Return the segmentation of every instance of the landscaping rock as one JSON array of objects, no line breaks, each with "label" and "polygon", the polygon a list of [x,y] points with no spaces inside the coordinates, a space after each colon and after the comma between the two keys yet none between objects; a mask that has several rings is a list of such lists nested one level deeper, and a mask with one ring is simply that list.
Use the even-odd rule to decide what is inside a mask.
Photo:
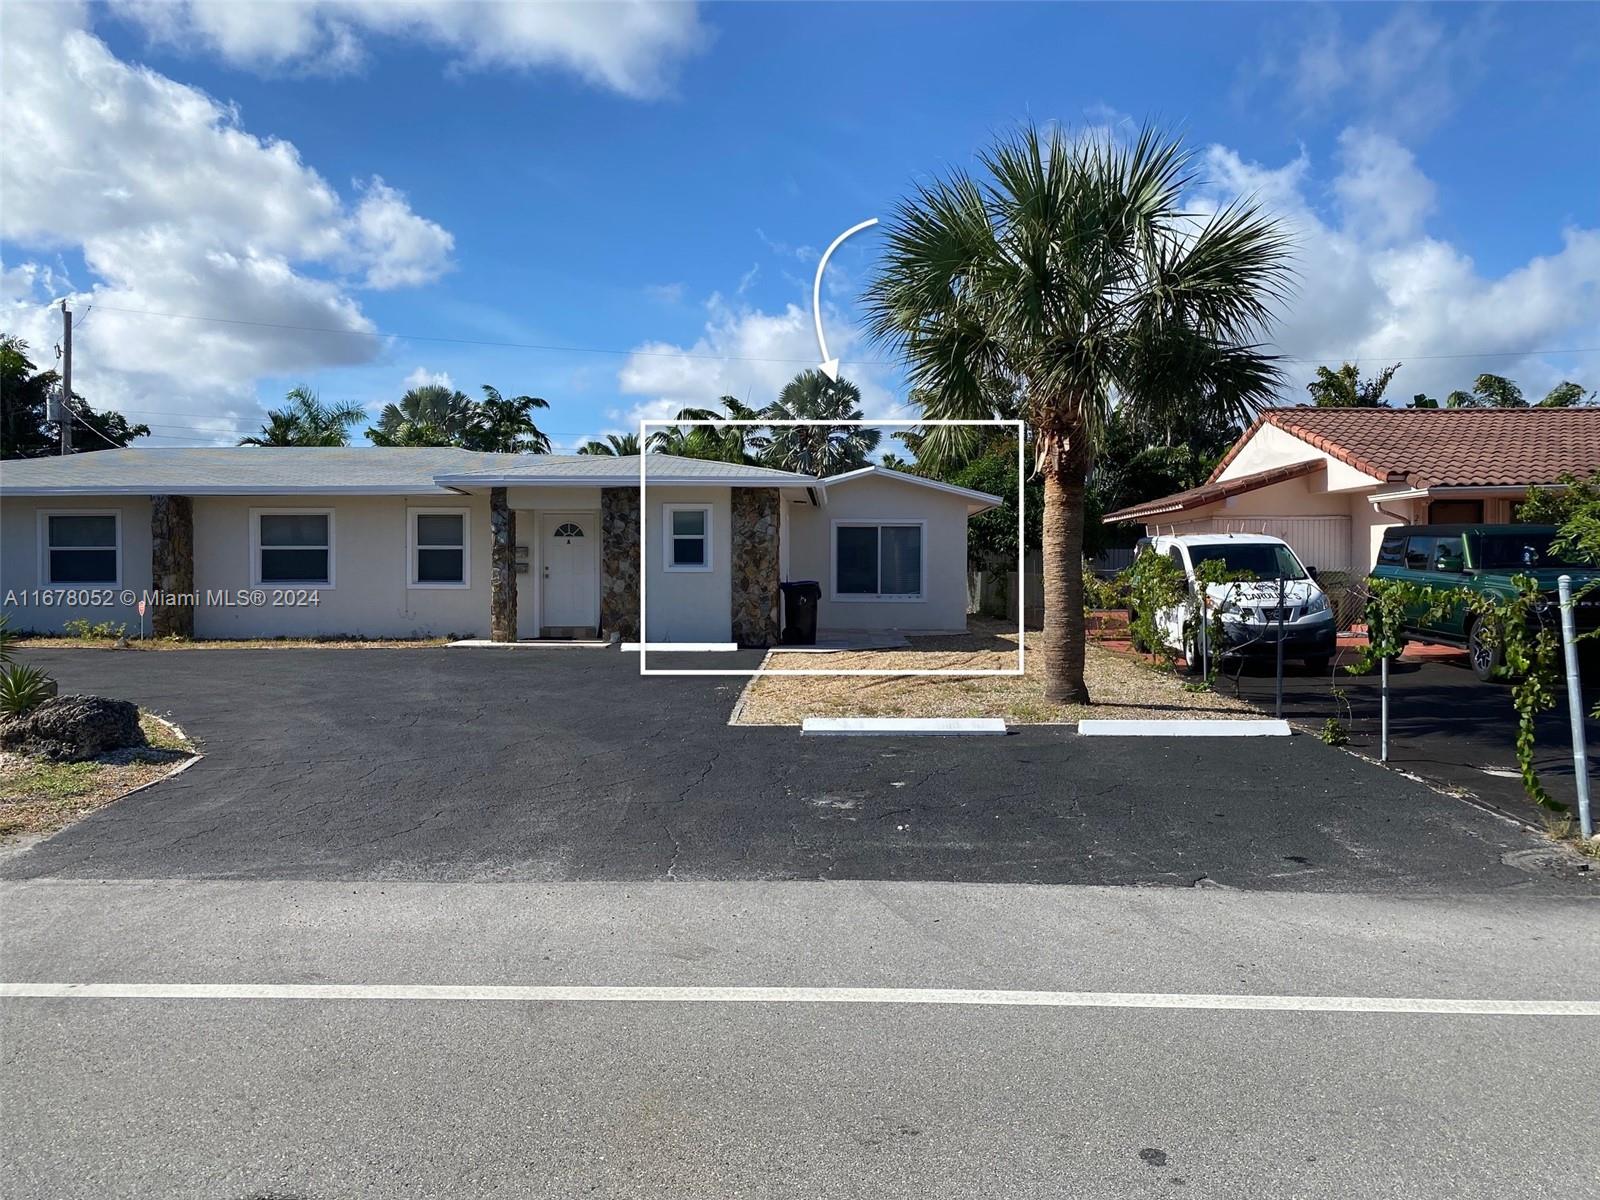
[{"label": "landscaping rock", "polygon": [[138,708],[130,702],[95,696],[70,695],[48,699],[28,713],[0,719],[0,749],[36,755],[56,761],[83,761],[115,750],[148,745],[139,723]]}]

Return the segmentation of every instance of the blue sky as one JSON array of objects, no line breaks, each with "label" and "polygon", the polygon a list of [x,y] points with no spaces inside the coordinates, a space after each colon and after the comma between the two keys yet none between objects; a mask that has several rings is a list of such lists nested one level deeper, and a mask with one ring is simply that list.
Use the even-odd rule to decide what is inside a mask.
[{"label": "blue sky", "polygon": [[[972,164],[975,149],[1023,119],[1128,130],[1147,117],[1187,133],[1208,183],[1198,202],[1253,191],[1297,230],[1301,289],[1274,336],[1294,356],[1406,362],[1394,393],[1449,390],[1496,369],[1538,391],[1566,376],[1600,387],[1600,354],[1524,354],[1600,346],[1600,25],[1591,6],[745,5],[513,10],[426,2],[392,9],[327,2],[225,5],[201,1],[157,6],[7,5],[2,98],[28,129],[0,149],[4,325],[44,347],[54,340],[47,302],[67,294],[80,314],[77,390],[156,425],[160,446],[234,439],[294,383],[377,407],[425,377],[548,397],[547,429],[564,444],[731,392],[759,404],[815,356],[808,297],[818,250],[847,225],[885,212],[919,177]],[[875,252],[870,232],[842,249],[829,270],[829,338],[866,391],[870,416],[902,413],[898,372],[859,340],[853,302]],[[410,340],[391,333],[617,352],[542,351]],[[118,309],[230,318],[259,326],[175,320]],[[45,72],[63,44],[67,71]]]}]

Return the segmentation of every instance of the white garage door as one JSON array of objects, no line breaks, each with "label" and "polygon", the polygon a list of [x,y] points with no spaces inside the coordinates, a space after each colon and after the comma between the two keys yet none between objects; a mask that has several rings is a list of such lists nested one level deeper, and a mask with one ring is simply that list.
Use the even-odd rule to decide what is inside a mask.
[{"label": "white garage door", "polygon": [[1324,572],[1349,572],[1352,568],[1351,519],[1347,516],[1289,517],[1229,518],[1217,517],[1178,523],[1169,530],[1164,525],[1161,531],[1181,534],[1230,532],[1264,534],[1281,538],[1293,548],[1304,564]]}]

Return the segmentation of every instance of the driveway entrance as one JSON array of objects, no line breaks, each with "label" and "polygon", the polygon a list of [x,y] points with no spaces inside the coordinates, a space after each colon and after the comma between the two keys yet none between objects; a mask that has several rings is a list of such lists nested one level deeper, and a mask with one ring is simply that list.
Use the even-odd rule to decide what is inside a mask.
[{"label": "driveway entrance", "polygon": [[[186,877],[331,880],[715,880],[852,879],[1211,886],[1300,891],[1463,892],[1583,886],[1525,866],[1549,844],[1488,814],[1301,736],[1291,739],[1080,739],[1059,727],[1033,727],[1000,739],[801,738],[793,728],[728,727],[743,679],[638,676],[638,657],[608,649],[553,649],[29,651],[25,657],[58,677],[63,692],[106,693],[170,713],[203,743],[208,757],[186,773],[128,798],[4,863],[2,874],[106,879]],[[753,664],[756,652],[702,656],[714,667]]]}]

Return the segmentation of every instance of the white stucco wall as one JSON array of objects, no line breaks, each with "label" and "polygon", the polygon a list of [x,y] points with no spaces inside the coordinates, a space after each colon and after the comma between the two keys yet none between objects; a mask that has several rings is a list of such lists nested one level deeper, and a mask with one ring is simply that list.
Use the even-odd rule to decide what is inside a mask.
[{"label": "white stucco wall", "polygon": [[1311,488],[1333,491],[1347,491],[1374,487],[1380,482],[1377,478],[1353,468],[1279,427],[1264,423],[1249,439],[1218,477],[1222,482],[1279,467],[1307,461],[1322,460],[1326,462],[1326,475],[1309,477]]},{"label": "white stucco wall", "polygon": [[[689,488],[649,489],[643,511],[647,578],[646,587],[645,637],[647,641],[722,642],[731,641],[731,505],[728,487],[702,489]],[[703,504],[711,506],[711,571],[668,571],[664,569],[668,505]]]},{"label": "white stucco wall", "polygon": [[[348,634],[367,637],[488,636],[490,583],[490,534],[487,496],[204,497],[195,497],[195,589],[253,589],[251,511],[333,510],[333,586],[318,589],[315,607],[225,607],[203,604],[196,609],[195,634],[201,638]],[[408,509],[465,509],[469,519],[468,587],[461,588],[408,588]],[[302,585],[258,585],[266,593],[295,590]]]},{"label": "white stucco wall", "polygon": [[[915,631],[961,631],[967,627],[967,501],[957,496],[883,476],[868,476],[828,487],[823,508],[789,505],[788,579],[814,579],[822,585],[818,628]],[[830,551],[833,522],[854,519],[925,523],[923,549],[926,590],[921,600],[842,600],[833,598],[834,568]]]},{"label": "white stucco wall", "polygon": [[[63,622],[81,618],[93,622],[125,623],[132,634],[139,629],[139,617],[132,603],[123,603],[120,593],[128,589],[140,594],[151,587],[151,504],[146,497],[83,498],[53,497],[49,498],[7,498],[0,501],[0,607],[8,616],[14,631],[60,632]],[[117,587],[89,584],[49,588],[42,573],[39,513],[48,511],[115,512],[120,515],[121,579]],[[111,603],[66,605],[49,600],[65,601],[71,592],[92,600],[91,592],[109,591]],[[38,592],[48,592],[41,604]]]}]

